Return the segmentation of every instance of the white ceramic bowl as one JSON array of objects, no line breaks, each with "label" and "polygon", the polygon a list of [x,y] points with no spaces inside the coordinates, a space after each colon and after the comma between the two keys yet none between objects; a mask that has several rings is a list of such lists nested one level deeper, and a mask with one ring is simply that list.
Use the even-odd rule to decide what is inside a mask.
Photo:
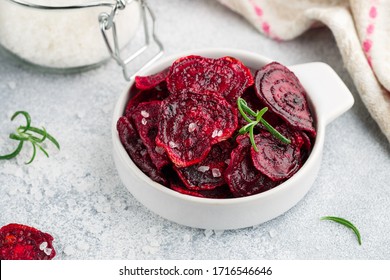
[{"label": "white ceramic bowl", "polygon": [[[114,110],[112,125],[113,151],[115,163],[120,177],[123,183],[137,200],[153,212],[167,219],[183,225],[199,228],[221,230],[242,228],[260,224],[276,217],[288,210],[301,200],[309,190],[319,171],[322,155],[326,125],[351,107],[354,102],[351,93],[334,71],[327,65],[323,63],[309,63],[289,67],[297,76],[306,90],[315,121],[317,136],[310,156],[298,172],[285,182],[275,188],[259,194],[246,197],[230,199],[213,199],[193,197],[176,192],[153,181],[138,168],[131,160],[121,143],[116,128],[117,120],[122,116],[129,97],[129,89],[134,81],[129,86],[121,95]],[[216,58],[224,56],[231,56],[240,60],[247,66],[254,69],[258,69],[272,60],[254,53],[244,51],[225,49],[207,49],[178,54],[159,61],[139,75],[148,75],[156,73],[170,66],[177,58],[192,54]]]}]

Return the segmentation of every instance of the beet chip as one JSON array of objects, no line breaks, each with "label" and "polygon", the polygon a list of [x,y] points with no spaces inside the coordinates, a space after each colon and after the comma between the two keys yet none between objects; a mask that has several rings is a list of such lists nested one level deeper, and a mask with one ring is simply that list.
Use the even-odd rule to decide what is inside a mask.
[{"label": "beet chip", "polygon": [[146,90],[137,90],[136,88],[132,87],[130,90],[130,95],[132,95],[126,107],[125,111],[126,113],[136,108],[140,103],[145,102],[163,100],[169,96],[169,93],[166,84],[165,80],[157,86],[152,89]]},{"label": "beet chip", "polygon": [[173,95],[163,101],[160,114],[160,119],[156,141],[157,145],[163,147],[174,164],[178,167],[186,167],[200,162],[205,159],[213,144],[223,141],[230,137],[237,127],[237,111],[223,98],[216,95],[205,95],[193,93],[185,93],[178,95]]},{"label": "beet chip", "polygon": [[156,168],[151,160],[146,148],[136,131],[134,127],[131,123],[126,117],[122,116],[117,123],[117,128],[121,142],[129,155],[136,165],[146,174],[153,180],[157,182],[165,184],[166,180],[162,175]]},{"label": "beet chip", "polygon": [[222,174],[223,174],[228,164],[230,156],[233,146],[229,141],[224,141],[214,145],[205,159],[201,162],[197,164],[182,168],[175,168],[177,173],[187,188],[191,190],[205,190],[214,189],[226,183]]},{"label": "beet chip", "polygon": [[164,149],[156,144],[155,140],[157,135],[158,129],[159,112],[161,107],[162,101],[152,101],[150,102],[144,102],[139,104],[136,109],[132,110],[130,117],[130,112],[126,115],[129,119],[131,117],[136,128],[143,143],[146,147],[151,160],[158,170],[160,170],[166,165],[170,163]]},{"label": "beet chip", "polygon": [[0,228],[0,260],[49,260],[54,258],[56,254],[52,244],[53,238],[50,234],[42,232],[32,227],[19,224],[9,224]]},{"label": "beet chip", "polygon": [[225,57],[217,59],[208,58],[192,55],[181,58],[175,61],[171,67],[170,72],[167,78],[167,84],[168,88],[171,93],[180,94],[189,92],[205,94],[216,94],[224,96],[232,105],[247,87],[253,84],[253,78],[249,69],[236,59],[229,57]]},{"label": "beet chip", "polygon": [[255,84],[257,95],[269,108],[273,112],[278,115],[294,128],[307,131],[313,138],[316,134],[313,124],[313,119],[309,109],[308,103],[306,99],[306,93],[298,79],[288,68],[276,62],[269,63],[256,72],[255,79]]},{"label": "beet chip", "polygon": [[253,149],[251,149],[251,153],[254,166],[273,181],[278,181],[290,178],[294,174],[298,171],[302,164],[300,149],[304,143],[304,139],[299,132],[291,132],[285,127],[282,126],[275,128],[285,136],[291,140],[291,144],[285,144],[281,142],[267,131],[264,130],[259,134],[255,136],[255,141],[259,151],[257,152]]},{"label": "beet chip", "polygon": [[229,198],[233,198],[232,194],[229,189],[229,188],[226,184],[224,185],[211,190],[190,190],[181,185],[179,185],[171,184],[171,189],[180,193],[192,196],[204,198],[223,199]]},{"label": "beet chip", "polygon": [[156,74],[148,76],[136,76],[135,79],[135,84],[138,89],[143,90],[148,90],[153,88],[157,86],[162,82],[166,80],[167,77],[169,72],[169,68],[166,69]]},{"label": "beet chip", "polygon": [[257,194],[268,190],[276,186],[276,183],[272,181],[255,168],[253,164],[250,151],[251,149],[251,144],[249,139],[246,135],[237,137],[237,141],[239,144],[232,152],[230,162],[224,174],[225,179],[228,184],[231,191],[235,197],[242,197]]}]

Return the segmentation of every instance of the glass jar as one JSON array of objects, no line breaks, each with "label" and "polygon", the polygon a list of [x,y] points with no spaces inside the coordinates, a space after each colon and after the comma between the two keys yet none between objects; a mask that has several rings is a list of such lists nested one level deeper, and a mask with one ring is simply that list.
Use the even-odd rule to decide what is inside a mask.
[{"label": "glass jar", "polygon": [[[67,72],[79,71],[95,67],[106,61],[112,56],[122,68],[126,79],[130,79],[126,68],[127,64],[146,49],[152,40],[159,46],[158,53],[149,60],[155,61],[162,53],[162,46],[154,33],[154,15],[144,0],[0,0],[0,43],[6,50],[24,61],[39,67],[54,71]],[[136,33],[142,22],[145,34],[145,44],[126,59],[122,59],[120,50],[129,43]],[[148,22],[150,18],[152,22],[152,32],[149,32]]]}]

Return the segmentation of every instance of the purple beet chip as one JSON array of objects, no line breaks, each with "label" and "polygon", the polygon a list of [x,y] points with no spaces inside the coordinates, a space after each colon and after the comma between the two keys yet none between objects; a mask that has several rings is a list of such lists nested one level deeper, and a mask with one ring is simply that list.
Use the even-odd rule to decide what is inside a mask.
[{"label": "purple beet chip", "polygon": [[117,129],[119,136],[121,142],[127,152],[135,164],[146,174],[153,180],[166,185],[167,181],[163,176],[161,172],[157,170],[154,164],[153,164],[145,146],[136,131],[134,127],[128,119],[124,115],[117,121]]},{"label": "purple beet chip", "polygon": [[258,152],[251,148],[251,154],[254,166],[257,169],[268,177],[273,181],[281,181],[289,178],[297,172],[302,165],[301,150],[300,150],[304,142],[303,138],[299,132],[292,132],[284,126],[277,127],[277,129],[283,135],[291,140],[291,144],[285,144],[278,140],[277,138],[267,131],[263,130],[259,134],[255,136],[255,142],[258,149]]},{"label": "purple beet chip", "polygon": [[231,136],[237,127],[237,111],[222,97],[215,95],[207,95],[192,93],[184,93],[177,95],[172,95],[163,101],[160,114],[160,119],[156,141],[157,145],[164,148],[172,162],[178,167],[186,167],[200,162],[205,159],[210,150],[212,145],[227,139]]},{"label": "purple beet chip", "polygon": [[133,110],[126,115],[129,119],[131,117],[139,134],[139,135],[147,149],[149,155],[152,161],[159,171],[170,162],[165,152],[165,150],[161,147],[156,145],[156,138],[158,130],[159,112],[161,107],[162,101],[153,101],[149,102],[145,102],[141,103]]},{"label": "purple beet chip", "polygon": [[205,159],[201,162],[197,164],[182,168],[174,168],[186,187],[190,190],[207,190],[214,189],[225,184],[225,181],[223,177],[223,173],[227,167],[230,160],[230,154],[233,148],[233,144],[230,143],[230,141],[224,141],[214,145]]},{"label": "purple beet chip", "polygon": [[306,97],[306,92],[296,76],[286,67],[276,62],[269,63],[256,72],[255,79],[255,86],[258,97],[269,107],[269,109],[286,121],[291,126],[299,130],[307,131],[310,135],[314,137],[316,133],[313,123],[313,119],[309,107]]},{"label": "purple beet chip", "polygon": [[264,175],[254,167],[251,156],[251,144],[249,139],[246,135],[237,137],[238,146],[232,151],[229,165],[224,174],[225,179],[229,186],[231,191],[235,197],[244,197],[260,193],[268,190],[276,186],[275,182],[271,181],[268,177]]}]

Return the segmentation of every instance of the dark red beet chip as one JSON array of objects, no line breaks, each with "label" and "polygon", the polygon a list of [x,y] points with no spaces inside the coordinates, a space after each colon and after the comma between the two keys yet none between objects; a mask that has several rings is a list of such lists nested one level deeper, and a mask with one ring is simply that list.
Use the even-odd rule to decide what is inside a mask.
[{"label": "dark red beet chip", "polygon": [[0,260],[49,260],[54,258],[56,254],[55,250],[52,244],[53,238],[50,234],[42,232],[32,227],[19,224],[9,224],[0,228]]},{"label": "dark red beet chip", "polygon": [[160,119],[156,141],[157,145],[164,148],[172,162],[178,167],[186,167],[200,162],[205,159],[213,144],[220,142],[230,137],[237,127],[237,111],[222,97],[215,95],[205,95],[193,93],[185,93],[178,95],[173,95],[163,101],[160,114]]},{"label": "dark red beet chip", "polygon": [[156,74],[147,76],[136,76],[135,79],[135,84],[138,89],[143,90],[148,90],[153,88],[157,86],[161,83],[165,81],[167,77],[169,72],[169,68],[166,69]]},{"label": "dark red beet chip", "polygon": [[224,185],[225,181],[223,177],[223,174],[229,162],[231,152],[233,148],[233,144],[228,141],[224,141],[214,145],[205,159],[201,162],[197,164],[182,168],[175,168],[178,175],[186,187],[191,190],[209,190]]},{"label": "dark red beet chip", "polygon": [[167,78],[167,85],[170,92],[177,94],[189,92],[205,94],[216,94],[224,96],[227,100],[233,104],[249,85],[253,84],[253,78],[250,72],[250,70],[239,61],[230,57],[225,57],[217,59],[208,58],[192,55],[181,58],[175,61],[172,66],[169,74]]},{"label": "dark red beet chip", "polygon": [[127,118],[131,117],[141,139],[146,147],[151,160],[158,170],[160,170],[165,166],[169,164],[170,162],[163,148],[157,145],[155,140],[157,135],[158,129],[159,114],[162,102],[163,101],[153,101],[149,102],[145,102],[141,103],[134,109],[129,112],[126,116]]},{"label": "dark red beet chip", "polygon": [[229,198],[233,198],[233,196],[229,188],[226,184],[218,187],[211,190],[191,190],[187,189],[184,185],[180,184],[171,184],[171,189],[180,193],[192,196],[204,198],[223,199]]},{"label": "dark red beet chip", "polygon": [[313,119],[306,98],[306,93],[298,79],[288,68],[276,62],[273,62],[261,68],[255,75],[255,84],[257,95],[269,108],[272,111],[286,121],[288,124],[297,129],[307,131],[310,135],[314,137],[316,133],[313,123]]},{"label": "dark red beet chip", "polygon": [[229,165],[224,174],[225,180],[228,184],[231,191],[235,197],[244,197],[260,193],[268,190],[276,186],[275,182],[271,181],[268,177],[264,175],[254,167],[251,156],[251,144],[249,139],[246,135],[237,137],[238,146],[232,151]]},{"label": "dark red beet chip", "polygon": [[153,88],[148,90],[144,90],[140,91],[132,87],[130,94],[130,95],[133,94],[130,99],[126,107],[125,113],[126,112],[128,112],[136,108],[140,103],[144,102],[155,101],[159,101],[163,100],[168,97],[170,93],[169,92],[166,85],[166,82],[164,81],[157,86]]},{"label": "dark red beet chip", "polygon": [[255,141],[259,151],[257,152],[253,149],[251,149],[251,153],[254,166],[262,173],[274,181],[281,181],[289,178],[298,171],[302,164],[301,154],[300,149],[304,142],[302,135],[298,132],[291,132],[285,127],[281,126],[276,128],[280,132],[286,137],[291,140],[291,144],[285,144],[281,142],[267,131],[263,130],[259,135],[255,135]]},{"label": "dark red beet chip", "polygon": [[117,124],[117,128],[120,140],[125,149],[135,164],[146,174],[153,180],[157,182],[165,184],[167,183],[166,179],[162,176],[161,172],[157,170],[156,166],[153,163],[148,153],[147,149],[143,143],[134,127],[130,121],[124,116],[118,120]]}]

